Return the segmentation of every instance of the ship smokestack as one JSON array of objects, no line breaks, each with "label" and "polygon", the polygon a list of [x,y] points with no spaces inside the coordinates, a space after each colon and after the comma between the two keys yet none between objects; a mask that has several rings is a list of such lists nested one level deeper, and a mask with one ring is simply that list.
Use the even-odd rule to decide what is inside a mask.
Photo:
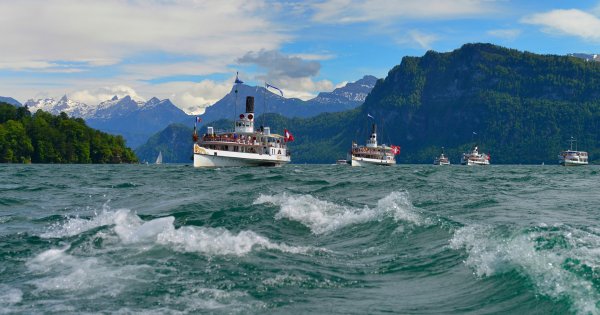
[{"label": "ship smokestack", "polygon": [[246,101],[246,113],[254,113],[254,97],[252,96],[247,96]]},{"label": "ship smokestack", "polygon": [[373,124],[372,127],[372,134],[376,133],[376,124]]}]

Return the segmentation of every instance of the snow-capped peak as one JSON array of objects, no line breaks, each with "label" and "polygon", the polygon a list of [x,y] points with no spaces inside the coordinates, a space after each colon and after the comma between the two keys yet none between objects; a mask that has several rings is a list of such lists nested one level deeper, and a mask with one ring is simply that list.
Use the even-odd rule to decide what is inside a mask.
[{"label": "snow-capped peak", "polygon": [[26,102],[25,105],[28,106],[29,110],[33,113],[40,109],[44,111],[49,112],[56,115],[64,112],[72,117],[80,117],[84,118],[88,116],[94,110],[94,106],[87,105],[87,104],[75,101],[68,98],[67,95],[65,95],[58,100],[52,98],[48,98],[35,100],[31,99]]}]

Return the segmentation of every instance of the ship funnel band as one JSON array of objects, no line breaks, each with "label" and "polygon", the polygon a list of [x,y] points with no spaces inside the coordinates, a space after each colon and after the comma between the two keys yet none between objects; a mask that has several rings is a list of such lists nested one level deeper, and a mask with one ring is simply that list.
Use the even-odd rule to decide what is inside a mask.
[{"label": "ship funnel band", "polygon": [[246,101],[246,113],[254,113],[254,97],[252,96],[247,96]]}]

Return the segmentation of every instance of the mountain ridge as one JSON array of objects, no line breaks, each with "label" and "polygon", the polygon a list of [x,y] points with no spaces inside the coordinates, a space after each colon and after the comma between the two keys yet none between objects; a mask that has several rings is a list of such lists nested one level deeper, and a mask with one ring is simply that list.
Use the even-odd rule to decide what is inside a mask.
[{"label": "mountain ridge", "polygon": [[[244,100],[248,96],[255,96],[256,112],[260,114],[265,113],[277,113],[287,117],[309,117],[317,115],[324,112],[338,112],[354,108],[363,103],[371,89],[374,87],[377,80],[374,76],[367,75],[357,81],[348,83],[342,87],[337,88],[330,92],[320,92],[315,98],[305,101],[295,98],[286,98],[272,92],[262,87],[250,86],[243,84],[234,85],[229,93],[220,100],[206,109],[204,114],[200,115],[205,123],[223,119],[231,119],[241,112]],[[236,89],[237,91],[237,109],[235,108],[236,100]]]}]

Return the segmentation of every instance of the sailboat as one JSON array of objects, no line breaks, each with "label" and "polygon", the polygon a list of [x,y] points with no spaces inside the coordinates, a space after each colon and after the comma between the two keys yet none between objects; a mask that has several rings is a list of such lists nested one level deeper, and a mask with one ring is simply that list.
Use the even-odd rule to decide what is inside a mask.
[{"label": "sailboat", "polygon": [[163,160],[162,151],[159,151],[159,155],[157,157],[155,164],[162,164],[163,162]]}]

